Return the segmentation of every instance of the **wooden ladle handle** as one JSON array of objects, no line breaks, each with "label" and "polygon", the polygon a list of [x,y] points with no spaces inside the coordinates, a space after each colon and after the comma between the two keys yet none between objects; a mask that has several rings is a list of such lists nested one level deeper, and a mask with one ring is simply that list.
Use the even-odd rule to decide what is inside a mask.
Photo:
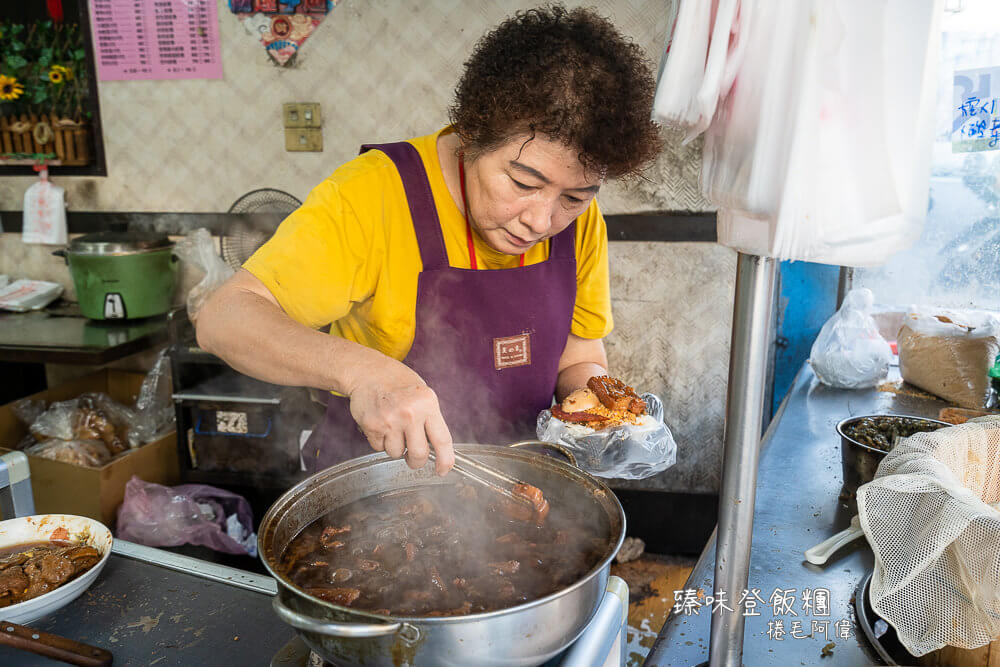
[{"label": "wooden ladle handle", "polygon": [[6,621],[0,621],[0,644],[44,656],[67,663],[84,667],[105,667],[112,665],[113,657],[111,653],[103,649],[92,646],[61,636],[37,630]]}]

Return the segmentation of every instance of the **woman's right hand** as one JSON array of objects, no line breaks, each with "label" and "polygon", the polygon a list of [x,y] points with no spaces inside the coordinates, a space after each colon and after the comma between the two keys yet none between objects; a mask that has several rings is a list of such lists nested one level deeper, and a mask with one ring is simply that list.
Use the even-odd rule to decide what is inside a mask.
[{"label": "woman's right hand", "polygon": [[426,465],[430,446],[435,450],[437,475],[445,475],[454,464],[452,438],[442,415],[436,394],[417,373],[400,362],[386,358],[385,366],[375,369],[353,388],[349,395],[351,414],[375,451],[384,451],[393,458],[405,457],[410,468],[417,469]]}]

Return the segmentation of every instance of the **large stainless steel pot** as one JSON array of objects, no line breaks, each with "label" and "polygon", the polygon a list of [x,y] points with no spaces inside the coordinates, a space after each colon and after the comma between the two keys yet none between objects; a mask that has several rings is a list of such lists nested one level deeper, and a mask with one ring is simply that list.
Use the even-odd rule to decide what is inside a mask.
[{"label": "large stainless steel pot", "polygon": [[611,562],[626,535],[623,509],[613,493],[600,481],[560,460],[532,452],[488,445],[458,446],[459,450],[542,489],[554,507],[564,503],[591,508],[587,514],[605,530],[608,542],[602,560],[578,582],[551,595],[518,606],[492,612],[455,617],[393,617],[353,610],[312,597],[291,584],[278,570],[279,557],[291,540],[304,528],[328,512],[359,499],[391,491],[452,482],[435,476],[430,466],[414,472],[403,462],[378,453],[354,459],[311,476],[284,494],[267,512],[259,528],[259,550],[264,564],[279,584],[273,608],[281,619],[296,629],[307,645],[321,657],[337,665],[400,667],[404,665],[443,667],[525,667],[543,664],[578,638],[594,614],[607,586]]}]

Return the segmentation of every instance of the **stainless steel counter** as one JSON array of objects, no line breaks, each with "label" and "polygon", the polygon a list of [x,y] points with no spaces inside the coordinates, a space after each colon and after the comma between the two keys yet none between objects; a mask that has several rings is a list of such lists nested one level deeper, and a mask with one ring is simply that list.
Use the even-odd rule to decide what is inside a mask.
[{"label": "stainless steel counter", "polygon": [[[889,413],[936,417],[945,402],[872,389],[851,391],[831,389],[820,384],[807,365],[802,368],[763,439],[759,469],[748,587],[760,590],[756,616],[747,615],[743,662],[748,667],[806,665],[848,666],[882,664],[856,624],[851,600],[858,582],[873,568],[873,555],[863,539],[841,550],[822,568],[804,562],[803,551],[848,526],[856,510],[838,499],[842,480],[840,442],[834,426],[847,416],[880,413]],[[694,666],[708,660],[710,617],[705,596],[714,596],[713,587],[716,539],[712,535],[684,588],[694,590],[688,612],[671,614],[646,661],[645,667]],[[803,589],[813,591],[829,590],[829,616],[820,616],[803,608]],[[734,607],[742,592],[725,591],[725,606]],[[813,621],[827,621],[827,637],[813,627]],[[831,655],[822,658],[824,646],[834,642]],[[837,635],[837,629],[846,627],[850,637],[845,639]],[[670,530],[669,521],[683,518],[664,517],[664,530]],[[720,596],[712,605],[725,614]],[[892,368],[891,380],[898,380],[898,369]],[[784,634],[778,639],[778,620]]]}]

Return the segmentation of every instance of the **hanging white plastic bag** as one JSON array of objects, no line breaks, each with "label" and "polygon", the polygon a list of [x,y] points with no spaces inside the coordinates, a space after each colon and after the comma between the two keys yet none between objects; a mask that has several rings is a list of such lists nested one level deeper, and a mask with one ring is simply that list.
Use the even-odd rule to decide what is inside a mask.
[{"label": "hanging white plastic bag", "polygon": [[29,244],[54,244],[63,245],[67,243],[67,230],[65,210],[65,190],[49,181],[47,169],[43,168],[40,173],[40,179],[25,191],[23,206],[23,221],[22,242]]},{"label": "hanging white plastic bag", "polygon": [[737,71],[737,82],[723,99],[706,134],[701,190],[718,207],[719,242],[751,254],[848,266],[880,265],[892,254],[908,247],[920,236],[926,212],[936,84],[939,0],[844,0],[837,2],[759,0],[740,9],[749,29],[740,31],[747,44]]},{"label": "hanging white plastic bag", "polygon": [[707,128],[715,112],[719,99],[731,87],[742,44],[741,6],[750,4],[751,0],[719,0],[715,2],[681,1],[663,56],[663,66],[660,73],[653,109],[653,119],[661,123],[682,127],[688,131],[683,143],[688,143]]},{"label": "hanging white plastic bag", "polygon": [[218,255],[213,238],[207,229],[199,228],[190,233],[175,244],[175,252],[182,260],[191,264],[204,271],[205,275],[199,283],[190,289],[186,301],[188,316],[193,323],[196,319],[198,312],[213,291],[232,276],[235,270]]},{"label": "hanging white plastic bag", "polygon": [[543,410],[537,418],[536,433],[539,440],[563,445],[576,456],[578,465],[582,470],[599,477],[635,480],[644,479],[664,471],[676,462],[677,446],[668,427],[664,424],[662,401],[652,393],[641,395],[647,406],[646,413],[637,425],[624,425],[597,430],[580,424],[564,422],[552,416],[551,410]]},{"label": "hanging white plastic bag", "polygon": [[850,290],[841,307],[823,326],[812,347],[809,362],[818,379],[823,383],[833,387],[851,389],[875,386],[887,376],[892,354],[889,344],[881,335],[871,314],[874,300],[872,292],[865,288]]}]

